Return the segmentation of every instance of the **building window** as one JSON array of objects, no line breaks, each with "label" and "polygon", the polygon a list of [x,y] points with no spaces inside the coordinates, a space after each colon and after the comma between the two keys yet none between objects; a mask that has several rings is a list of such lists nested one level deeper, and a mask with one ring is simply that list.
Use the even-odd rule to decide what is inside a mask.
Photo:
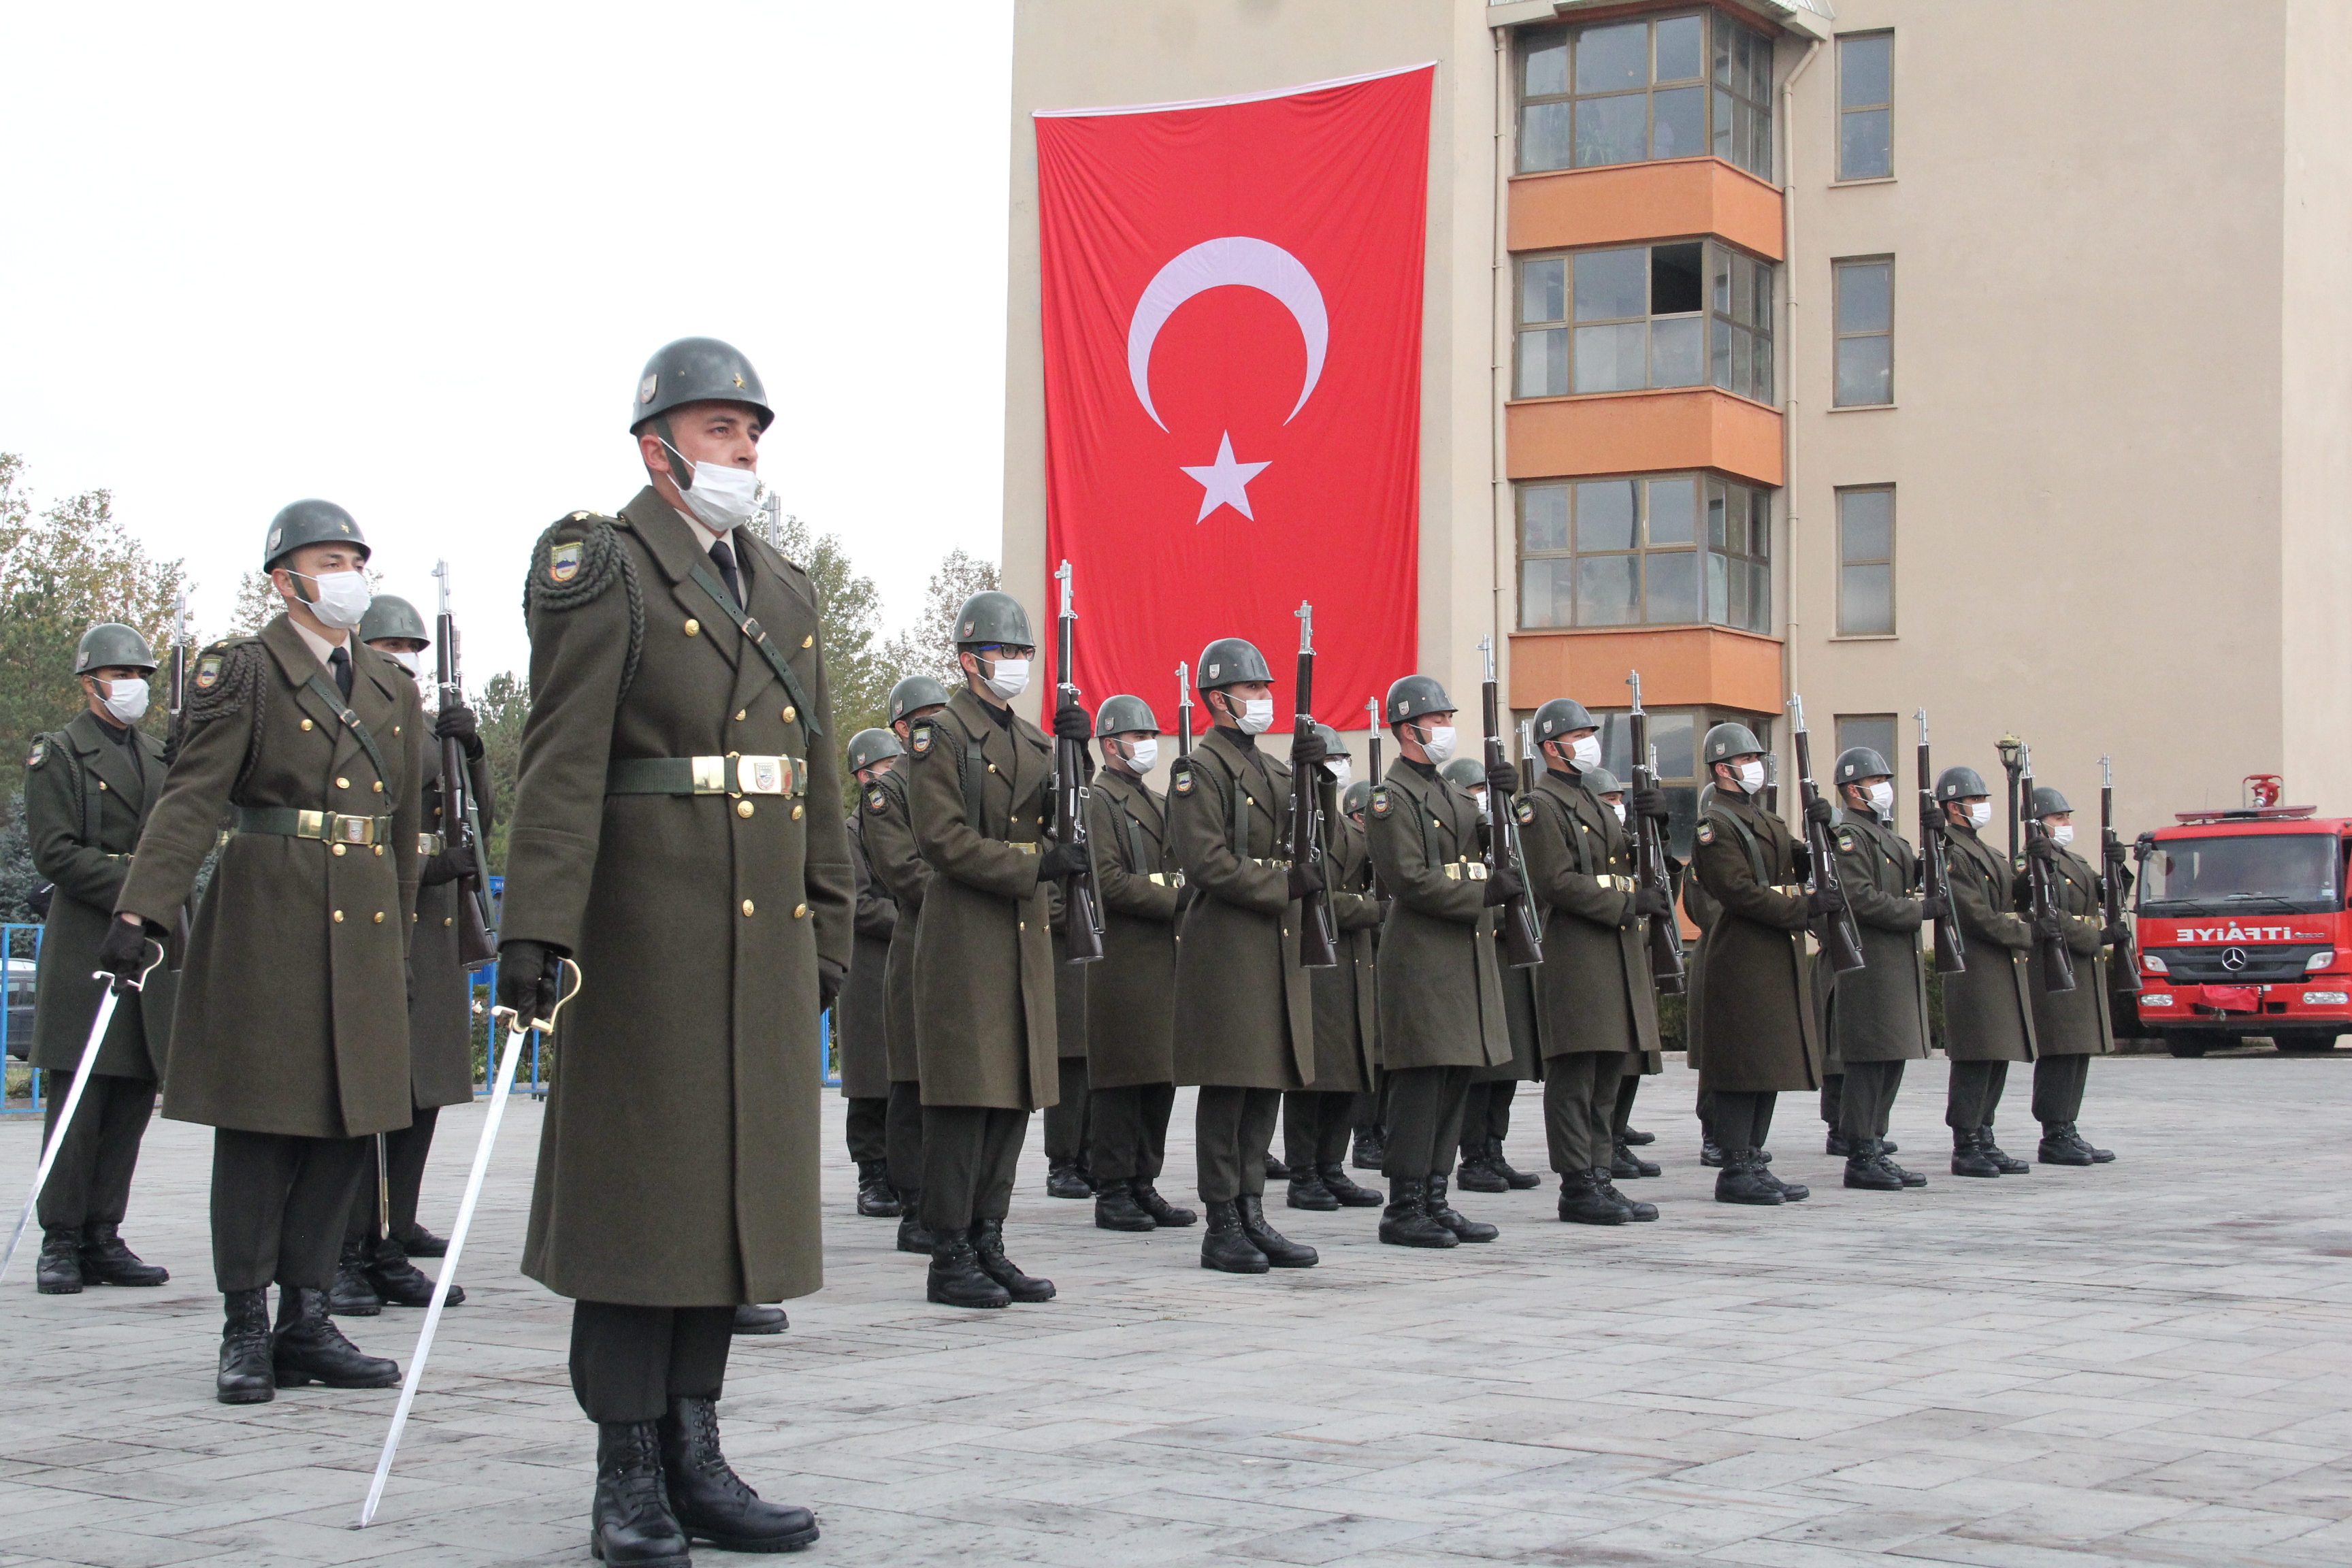
[{"label": "building window", "polygon": [[1835,287],[1835,404],[1838,407],[1892,405],[1892,258],[1882,258],[1835,262],[1833,266]]},{"label": "building window", "polygon": [[[1865,747],[1874,752],[1892,767],[1895,753],[1896,717],[1891,714],[1837,715],[1835,719],[1835,738],[1840,753],[1857,747]],[[1843,805],[1843,798],[1838,796],[1838,804]]]},{"label": "building window", "polygon": [[1519,262],[1517,396],[1530,397],[1708,384],[1768,404],[1775,397],[1772,331],[1776,268],[1718,242],[1690,242],[1527,258]]},{"label": "building window", "polygon": [[1521,628],[1713,624],[1769,633],[1769,492],[1696,473],[1518,486]]},{"label": "building window", "polygon": [[1839,489],[1837,499],[1840,569],[1837,627],[1841,636],[1894,635],[1895,628],[1893,569],[1895,491],[1891,486]]},{"label": "building window", "polygon": [[[1772,766],[1773,724],[1770,715],[1722,708],[1654,708],[1646,710],[1648,740],[1656,755],[1657,780],[1667,795],[1669,806],[1668,846],[1677,859],[1687,862],[1693,850],[1699,790],[1707,782],[1698,759],[1699,743],[1709,728],[1721,721],[1744,723],[1766,748],[1768,768]],[[1630,717],[1628,711],[1593,709],[1602,747],[1602,765],[1620,781],[1630,784],[1635,760],[1632,754]]]},{"label": "building window", "polygon": [[1838,41],[1840,129],[1838,177],[1843,181],[1892,177],[1892,72],[1894,35],[1890,32],[1842,37]]},{"label": "building window", "polygon": [[1772,174],[1771,116],[1773,47],[1764,36],[1710,10],[1685,15],[1524,32],[1520,52],[1520,171],[1528,172],[1714,155],[1769,181]]}]

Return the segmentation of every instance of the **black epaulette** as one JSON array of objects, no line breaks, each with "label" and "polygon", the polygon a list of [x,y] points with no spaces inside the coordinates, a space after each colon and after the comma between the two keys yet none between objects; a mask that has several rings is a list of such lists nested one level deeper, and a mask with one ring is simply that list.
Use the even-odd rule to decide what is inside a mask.
[{"label": "black epaulette", "polygon": [[526,582],[524,609],[527,619],[535,614],[565,612],[598,599],[618,581],[625,591],[629,627],[627,651],[619,689],[624,696],[633,683],[642,655],[645,622],[644,599],[635,567],[619,536],[620,520],[582,510],[558,521],[542,532],[534,546]]},{"label": "black epaulette", "polygon": [[206,721],[256,704],[269,658],[257,636],[222,639],[203,650],[189,673],[185,704],[186,717],[193,722]]}]

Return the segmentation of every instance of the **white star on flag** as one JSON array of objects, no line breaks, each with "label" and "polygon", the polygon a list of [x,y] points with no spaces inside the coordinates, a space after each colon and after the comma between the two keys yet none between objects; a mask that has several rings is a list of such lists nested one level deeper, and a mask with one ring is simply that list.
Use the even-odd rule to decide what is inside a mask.
[{"label": "white star on flag", "polygon": [[1222,506],[1231,505],[1246,519],[1255,520],[1246,492],[1246,484],[1270,466],[1270,461],[1248,463],[1235,461],[1229,432],[1223,433],[1215,462],[1207,466],[1181,466],[1182,471],[1205,488],[1196,522],[1204,521]]}]

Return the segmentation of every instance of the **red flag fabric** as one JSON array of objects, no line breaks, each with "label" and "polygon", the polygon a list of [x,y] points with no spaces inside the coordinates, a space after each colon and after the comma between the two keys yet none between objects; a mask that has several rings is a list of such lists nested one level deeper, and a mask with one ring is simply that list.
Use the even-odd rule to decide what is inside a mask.
[{"label": "red flag fabric", "polygon": [[[1080,619],[1074,673],[1090,711],[1115,692],[1141,695],[1172,731],[1175,670],[1217,637],[1243,636],[1260,647],[1276,676],[1277,715],[1291,713],[1300,602],[1314,605],[1316,716],[1338,728],[1362,724],[1366,701],[1415,665],[1422,311],[1432,66],[1234,100],[1146,108],[1041,112],[1037,117],[1049,572],[1069,560]],[[1060,603],[1049,577],[1045,616]]]}]

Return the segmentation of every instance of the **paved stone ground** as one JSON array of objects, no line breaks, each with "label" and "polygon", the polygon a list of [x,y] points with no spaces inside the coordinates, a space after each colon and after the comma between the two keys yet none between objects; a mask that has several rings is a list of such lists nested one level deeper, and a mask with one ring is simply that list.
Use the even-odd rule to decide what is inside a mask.
[{"label": "paved stone ground", "polygon": [[[867,1564],[1137,1564],[1704,1563],[1818,1568],[1889,1558],[2002,1568],[2102,1568],[2116,1563],[2336,1565],[2352,1560],[2352,1237],[2348,1059],[2117,1058],[2095,1068],[2090,1126],[2120,1163],[1975,1183],[1941,1174],[1941,1063],[1916,1072],[1895,1131],[1934,1184],[1912,1195],[1844,1193],[1806,1106],[1784,1097],[1776,1169],[1816,1186],[1804,1206],[1759,1212],[1708,1203],[1680,1067],[1646,1087],[1639,1121],[1658,1131],[1665,1177],[1633,1184],[1665,1211],[1660,1224],[1605,1231],[1555,1223],[1549,1190],[1464,1202],[1505,1229],[1499,1244],[1433,1254],[1378,1247],[1370,1210],[1281,1219],[1324,1252],[1320,1268],[1242,1280],[1197,1268],[1197,1230],[1134,1238],[1093,1230],[1088,1205],[1046,1201],[1034,1134],[1013,1225],[1013,1256],[1062,1287],[1051,1306],[961,1314],[921,1301],[921,1262],[889,1251],[892,1226],[855,1216],[845,1158],[828,1155],[829,1288],[793,1306],[788,1337],[738,1341],[724,1414],[731,1457],[769,1494],[814,1504],[826,1533],[809,1559]],[[583,1563],[593,1444],[565,1382],[566,1306],[515,1274],[539,1114],[528,1102],[509,1119],[465,1280],[473,1299],[450,1315],[378,1526],[350,1531],[394,1396],[304,1389],[234,1411],[210,1397],[215,1314],[203,1237],[208,1134],[158,1122],[128,1228],[135,1245],[178,1276],[163,1289],[39,1298],[19,1273],[0,1292],[0,1564]],[[427,1221],[446,1228],[479,1118],[450,1113],[427,1191]],[[405,1358],[415,1313],[351,1324],[362,1346]],[[34,1129],[16,1118],[0,1131],[0,1171],[30,1172]],[[1542,1164],[1537,1117],[1523,1113],[1511,1152],[1522,1167]],[[1176,1170],[1189,1170],[1188,1105],[1180,1104]]]}]

